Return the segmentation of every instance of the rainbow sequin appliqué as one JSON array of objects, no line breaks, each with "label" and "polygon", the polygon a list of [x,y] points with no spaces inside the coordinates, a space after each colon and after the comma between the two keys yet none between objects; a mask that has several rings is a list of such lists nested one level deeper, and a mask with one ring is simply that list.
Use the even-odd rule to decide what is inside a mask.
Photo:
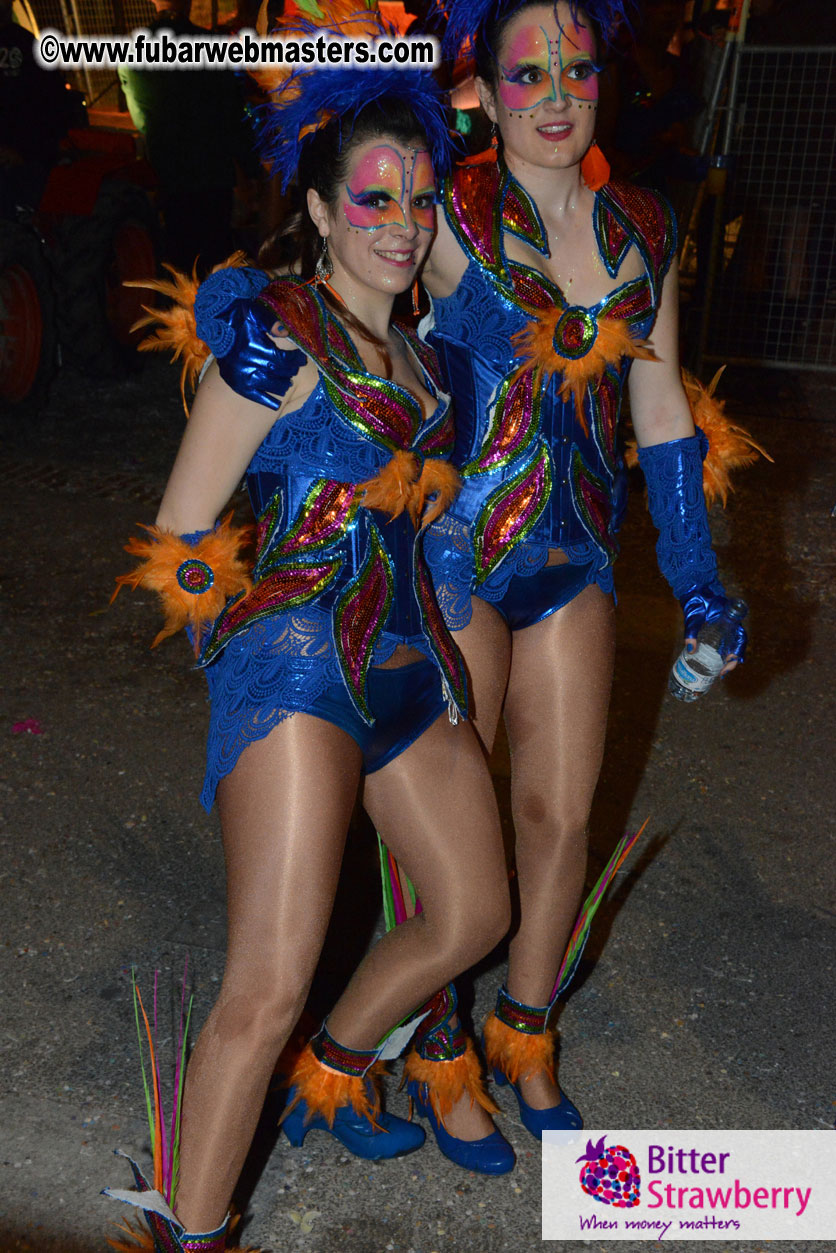
[{"label": "rainbow sequin appliqu\u00e9", "polygon": [[258,519],[257,536],[258,554],[253,574],[255,583],[250,592],[229,602],[214,624],[201,656],[201,665],[210,662],[231,638],[261,619],[296,608],[318,597],[333,580],[343,565],[343,558],[338,554],[326,554],[323,550],[333,547],[344,537],[360,506],[360,494],[355,485],[320,479],[311,486],[287,532],[277,539],[281,516],[281,495],[276,492]]},{"label": "rainbow sequin appliqu\u00e9", "polygon": [[462,717],[467,717],[467,681],[463,658],[446,625],[438,604],[432,580],[421,550],[422,536],[417,536],[413,579],[415,593],[421,611],[425,636],[432,648],[442,673],[448,698],[452,700]]},{"label": "rainbow sequin appliqu\u00e9", "polygon": [[364,367],[348,334],[335,317],[331,316],[314,289],[289,278],[279,278],[264,289],[256,299],[268,306],[282,324],[284,331],[317,364],[328,397],[343,419],[359,434],[392,452],[413,447],[424,421],[421,407],[416,398],[393,381],[370,374]]},{"label": "rainbow sequin appliqu\u00e9", "polygon": [[609,527],[612,510],[609,484],[594,473],[586,464],[579,450],[575,448],[573,452],[570,475],[571,488],[574,501],[584,526],[593,540],[608,556],[610,562],[614,561],[617,554],[617,548],[610,534]]},{"label": "rainbow sequin appliqu\u00e9", "polygon": [[375,524],[371,521],[366,555],[360,568],[341,595],[335,607],[333,619],[334,642],[349,694],[358,713],[370,725],[374,720],[366,699],[366,681],[376,642],[388,616],[394,593],[394,576],[390,559]]},{"label": "rainbow sequin appliqu\u00e9", "polygon": [[513,477],[500,485],[486,500],[476,520],[474,528],[474,554],[476,584],[483,582],[513,547],[525,539],[537,522],[550,496],[553,478],[551,459],[547,448],[543,443],[533,460]]}]

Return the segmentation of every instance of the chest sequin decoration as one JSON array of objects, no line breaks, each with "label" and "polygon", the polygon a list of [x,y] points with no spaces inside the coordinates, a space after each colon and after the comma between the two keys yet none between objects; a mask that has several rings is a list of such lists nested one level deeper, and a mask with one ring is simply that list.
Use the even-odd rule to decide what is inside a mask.
[{"label": "chest sequin decoration", "polygon": [[[209,663],[231,638],[259,620],[313,602],[330,588],[335,596],[332,613],[334,647],[351,701],[364,721],[374,721],[365,693],[368,669],[393,604],[395,576],[391,555],[369,510],[369,490],[380,482],[348,483],[322,478],[312,482],[292,519],[282,517],[282,493],[276,492],[258,518],[257,553],[252,590],[231,600],[216,621],[202,651],[201,664]],[[415,465],[434,485],[453,445],[452,417],[445,405],[428,421],[415,397],[393,381],[375,377],[366,371],[345,328],[326,308],[315,292],[293,280],[277,280],[266,287],[258,297],[280,324],[282,335],[292,340],[316,365],[332,408],[362,438],[393,454],[389,464]],[[424,634],[438,662],[443,683],[460,712],[466,711],[466,684],[462,660],[437,608],[418,536],[413,557],[415,589]],[[342,542],[364,512],[365,553],[348,581]],[[400,331],[435,388],[439,372],[434,353],[410,332]]]},{"label": "chest sequin decoration", "polygon": [[534,202],[501,162],[459,168],[444,187],[446,217],[463,249],[497,290],[498,296],[516,306],[529,322],[511,337],[519,363],[497,387],[480,451],[462,470],[463,477],[485,474],[520,461],[521,469],[486,498],[475,524],[476,579],[483,582],[511,547],[526,538],[546,507],[553,477],[550,453],[541,433],[541,409],[546,390],[554,376],[560,400],[573,401],[576,420],[582,434],[595,440],[605,476],[598,474],[575,448],[570,467],[573,496],[583,526],[610,560],[615,547],[609,533],[609,481],[616,469],[621,362],[625,358],[655,359],[651,348],[636,332],[657,306],[661,279],[675,248],[675,224],[665,203],[641,190],[609,184],[597,193],[593,223],[601,257],[610,276],[615,277],[630,247],[636,244],[648,273],[622,285],[592,309],[570,303],[558,286],[533,267],[506,257],[503,240],[507,233],[547,257],[547,236]]}]

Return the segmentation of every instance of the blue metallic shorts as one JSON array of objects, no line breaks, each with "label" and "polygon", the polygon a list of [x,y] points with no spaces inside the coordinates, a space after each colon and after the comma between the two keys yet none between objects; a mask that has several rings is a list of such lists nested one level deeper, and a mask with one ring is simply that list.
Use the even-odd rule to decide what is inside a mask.
[{"label": "blue metallic shorts", "polygon": [[[223,664],[207,668],[212,707],[207,746],[207,768],[200,800],[208,812],[213,806],[218,782],[233,770],[247,744],[264,738],[278,725],[297,712],[307,713],[340,727],[352,737],[363,752],[363,767],[368,774],[380,769],[409,747],[448,708],[436,664],[425,658],[398,668],[371,667],[367,679],[367,701],[376,721],[369,727],[355,710],[341,679],[317,684],[305,693],[305,669],[317,674],[312,666],[297,665],[294,673],[296,688],[286,681],[278,687],[270,682],[271,670],[259,670],[254,663],[258,650],[250,644],[239,646],[240,658],[228,647],[228,656],[219,659]],[[259,624],[250,635],[269,634],[270,623]]]},{"label": "blue metallic shorts", "polygon": [[442,690],[439,671],[432,661],[425,659],[396,668],[369,668],[367,682],[367,701],[376,718],[372,727],[365,723],[354,708],[344,687],[335,685],[327,689],[304,712],[334,724],[347,732],[362,750],[364,771],[368,774],[377,771],[401,754],[447,709],[447,700]]},{"label": "blue metallic shorts", "polygon": [[544,567],[532,575],[515,575],[511,577],[507,589],[499,600],[485,600],[498,610],[512,631],[521,630],[543,620],[565,606],[581,592],[589,582],[594,582],[594,564],[576,565],[570,562]]}]

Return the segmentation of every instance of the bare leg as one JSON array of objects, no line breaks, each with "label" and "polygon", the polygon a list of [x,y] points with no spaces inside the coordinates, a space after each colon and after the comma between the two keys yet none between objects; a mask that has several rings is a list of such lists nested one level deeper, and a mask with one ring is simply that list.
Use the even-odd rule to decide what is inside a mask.
[{"label": "bare leg", "polygon": [[[495,739],[507,682],[511,653],[511,635],[507,625],[496,609],[478,598],[474,598],[472,621],[454,636],[467,664],[471,704],[469,721],[478,736],[486,757],[490,754]],[[444,1119],[445,1127],[453,1137],[467,1141],[482,1139],[494,1130],[493,1122],[487,1112],[465,1093]],[[390,849],[395,850],[389,839],[390,825],[376,828],[385,833]],[[410,900],[406,885],[402,882],[404,900]],[[444,819],[444,828],[449,831],[449,817]],[[424,906],[423,893],[418,892]]]},{"label": "bare leg", "polygon": [[470,720],[487,754],[492,751],[509,677],[511,663],[512,639],[508,625],[497,610],[486,602],[474,597],[472,601],[473,612],[471,622],[462,630],[455,633],[454,637],[464,657],[468,673],[472,709]]},{"label": "bare leg", "polygon": [[388,844],[416,886],[424,911],[385,935],[365,958],[329,1018],[329,1031],[347,1047],[357,1049],[373,1048],[387,1029],[407,1015],[462,970],[487,953],[504,935],[510,920],[505,864],[498,815],[486,764],[476,738],[468,725],[451,726],[444,714],[398,758],[365,780],[364,803],[375,824],[387,833]]},{"label": "bare leg", "polygon": [[361,771],[361,751],[343,730],[307,714],[297,714],[245,749],[231,774],[220,785],[218,797],[223,828],[228,898],[228,952],[221,992],[202,1031],[189,1064],[185,1086],[180,1179],[175,1207],[179,1218],[188,1231],[209,1231],[221,1224],[252,1139],[275,1062],[303,1008],[330,917],[345,839]]},{"label": "bare leg", "polygon": [[[511,944],[507,987],[513,998],[533,1006],[547,1005],[579,904],[586,868],[586,825],[602,759],[614,653],[614,611],[612,601],[593,584],[562,609],[541,622],[514,634],[512,665],[504,713],[512,758],[512,796],[521,922]],[[522,1097],[536,1109],[556,1105],[560,1093],[543,1074],[521,1084]]]}]

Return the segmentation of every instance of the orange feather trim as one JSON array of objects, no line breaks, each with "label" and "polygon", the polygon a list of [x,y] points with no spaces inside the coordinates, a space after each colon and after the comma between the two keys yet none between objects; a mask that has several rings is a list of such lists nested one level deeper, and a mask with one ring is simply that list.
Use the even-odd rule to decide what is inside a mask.
[{"label": "orange feather trim", "polygon": [[621,319],[596,318],[597,334],[588,352],[579,357],[567,357],[560,354],[555,347],[555,337],[559,322],[568,310],[555,307],[532,318],[526,326],[511,336],[516,355],[525,359],[515,378],[530,369],[534,370],[538,384],[546,385],[553,374],[561,372],[564,378],[558,393],[565,402],[571,394],[574,398],[577,419],[586,435],[589,427],[583,409],[583,400],[588,386],[595,388],[607,365],[616,365],[624,356],[646,360],[658,360],[647,341],[633,338],[626,321]]},{"label": "orange feather trim", "polygon": [[[349,1105],[359,1117],[366,1117],[377,1130],[382,1130],[375,1121],[381,1109],[376,1078],[383,1068],[382,1063],[375,1063],[365,1077],[351,1076],[332,1069],[318,1061],[309,1043],[297,1060],[286,1082],[289,1087],[297,1089],[281,1120],[303,1099],[308,1108],[306,1123],[316,1114],[323,1116],[330,1127],[339,1108]],[[370,1101],[369,1088],[373,1097]]]},{"label": "orange feather trim", "polygon": [[[131,1242],[127,1243],[123,1238],[116,1238],[106,1237],[107,1244],[118,1253],[155,1253],[155,1247],[153,1236],[146,1228],[132,1223],[127,1219],[117,1225],[117,1229],[124,1232]],[[225,1243],[226,1253],[261,1253],[253,1246],[232,1246]],[[240,1215],[236,1215],[231,1219],[227,1239],[239,1220]]]},{"label": "orange feather trim", "polygon": [[492,1115],[501,1112],[486,1092],[480,1064],[471,1040],[467,1039],[465,1053],[452,1060],[435,1061],[422,1058],[416,1049],[411,1050],[405,1060],[402,1083],[415,1081],[426,1086],[432,1108],[439,1122],[444,1126],[444,1118],[465,1093],[469,1094],[471,1109],[475,1102]]},{"label": "orange feather trim", "polygon": [[[393,520],[407,510],[416,528],[427,526],[449,507],[460,489],[461,481],[457,471],[449,462],[434,458],[428,459],[419,473],[419,457],[411,452],[397,450],[388,462],[374,478],[358,485],[358,490],[363,492],[362,506],[387,512]],[[427,498],[436,494],[436,500],[427,507]]]},{"label": "orange feather trim", "polygon": [[[726,367],[722,366],[716,373],[707,387],[687,370],[682,369],[682,381],[694,422],[705,434],[709,442],[709,451],[703,463],[703,487],[707,508],[711,508],[718,498],[722,506],[726,506],[729,492],[733,490],[730,471],[753,464],[759,455],[772,463],[773,459],[749,434],[743,427],[729,420],[725,412],[725,402],[716,399],[715,392],[721,376]],[[638,445],[634,440],[629,442],[625,451],[625,461],[630,468],[638,463]]]},{"label": "orange feather trim", "polygon": [[388,462],[375,477],[359,485],[358,490],[363,492],[363,504],[366,508],[377,509],[389,514],[392,519],[401,515],[409,506],[419,478],[418,459],[414,453],[397,450]]},{"label": "orange feather trim", "polygon": [[555,1083],[554,1064],[555,1034],[552,1029],[533,1035],[517,1031],[500,1021],[492,1011],[485,1022],[484,1033],[486,1059],[489,1067],[494,1067],[502,1071],[512,1083],[516,1083],[521,1076],[527,1079],[537,1074],[545,1072],[551,1081]]},{"label": "orange feather trim", "polygon": [[489,146],[481,152],[470,155],[456,164],[467,167],[487,164],[496,164],[498,159],[498,142],[494,135]]},{"label": "orange feather trim", "polygon": [[[461,479],[455,467],[448,461],[433,458],[426,461],[419,480],[416,507],[412,515],[417,530],[419,525],[424,528],[428,526],[449,508],[455,499],[461,487]],[[436,495],[435,501],[427,506],[427,497]]]},{"label": "orange feather trim", "polygon": [[[133,323],[132,330],[153,327],[153,331],[138,344],[138,351],[171,351],[173,360],[182,362],[180,386],[184,409],[187,416],[186,385],[194,393],[199,372],[210,353],[208,346],[197,336],[194,309],[194,303],[199,283],[195,264],[191,276],[164,262],[164,268],[171,274],[171,279],[150,279],[125,282],[125,286],[146,289],[158,293],[172,302],[168,308],[160,309],[144,305],[145,316]],[[249,264],[245,252],[237,251],[213,269],[212,273],[225,268],[240,268]]]},{"label": "orange feather trim", "polygon": [[[231,511],[217,529],[192,546],[177,536],[156,526],[142,526],[149,538],[132,537],[124,551],[143,559],[136,569],[117,578],[111,604],[123,586],[137,588],[141,586],[158,594],[165,617],[164,627],[154,639],[152,647],[156,647],[162,640],[188,625],[193,630],[195,655],[199,653],[201,627],[214,621],[232,595],[251,589],[250,565],[240,558],[240,551],[251,538],[252,528],[230,526]],[[189,562],[200,562],[209,568],[213,577],[210,586],[198,593],[187,590],[179,580],[187,573],[181,568]]]}]

